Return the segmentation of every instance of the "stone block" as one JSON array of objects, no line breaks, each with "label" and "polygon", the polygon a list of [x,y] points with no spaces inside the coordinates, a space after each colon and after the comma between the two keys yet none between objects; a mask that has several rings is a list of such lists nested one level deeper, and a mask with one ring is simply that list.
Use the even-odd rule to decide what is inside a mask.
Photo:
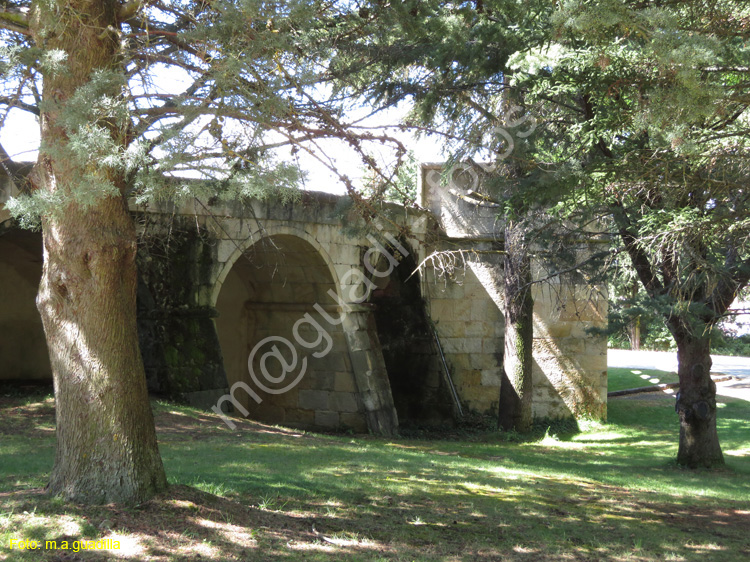
[{"label": "stone block", "polygon": [[606,316],[602,312],[596,301],[585,300],[583,301],[569,301],[563,304],[561,309],[559,319],[565,321],[589,321],[602,322],[606,320]]},{"label": "stone block", "polygon": [[480,370],[485,369],[494,369],[498,368],[498,360],[496,355],[490,354],[481,353],[469,355],[471,368]]},{"label": "stone block", "polygon": [[372,349],[372,339],[369,332],[362,330],[361,331],[351,332],[347,334],[347,340],[349,345],[349,349],[354,352],[360,351],[364,351]]},{"label": "stone block", "polygon": [[499,388],[501,384],[501,378],[499,369],[483,369],[481,372],[481,385],[485,387],[495,387]]},{"label": "stone block", "polygon": [[446,357],[446,359],[455,372],[459,372],[469,370],[475,368],[472,363],[471,359],[474,355],[463,353],[453,353]]},{"label": "stone block", "polygon": [[299,407],[299,391],[297,387],[285,393],[273,395],[265,395],[261,392],[261,397],[263,398],[265,403],[272,404],[286,409]]},{"label": "stone block", "polygon": [[561,401],[557,401],[543,402],[541,401],[533,403],[532,408],[532,416],[536,419],[564,419],[571,418],[572,414],[566,405]]},{"label": "stone block", "polygon": [[251,294],[251,300],[258,302],[274,302],[274,297],[273,286],[268,283],[255,283],[253,286],[253,290]]},{"label": "stone block", "polygon": [[474,386],[472,387],[463,387],[459,389],[459,396],[463,402],[467,404],[471,408],[478,410],[480,412],[486,412],[492,409],[492,405],[498,401],[499,397],[499,388],[495,387],[490,387]]},{"label": "stone block", "polygon": [[203,305],[211,306],[211,302],[213,291],[213,286],[209,285],[202,285],[197,288],[196,293],[196,302]]},{"label": "stone block", "polygon": [[607,327],[605,326],[597,326],[596,322],[586,321],[582,321],[580,322],[576,322],[568,323],[571,327],[570,337],[581,338],[587,339],[590,338],[596,339],[596,337],[591,335],[587,330],[591,328],[598,327]]},{"label": "stone block", "polygon": [[459,301],[465,298],[466,294],[465,289],[465,284],[456,282],[449,282],[447,286],[439,282],[437,283],[441,289],[441,294],[446,298]]},{"label": "stone block", "polygon": [[309,384],[308,388],[310,388],[322,391],[329,390],[333,390],[335,377],[334,373],[327,370],[324,365],[320,365],[316,364],[316,359],[311,357],[310,360],[315,368],[311,370],[304,378],[308,380]]},{"label": "stone block", "polygon": [[278,284],[274,284],[273,289],[273,294],[275,302],[294,302],[315,303],[318,299],[316,287],[314,283],[292,283],[285,279],[279,279]]},{"label": "stone block", "polygon": [[576,359],[581,370],[587,372],[596,373],[598,377],[603,375],[601,374],[607,371],[607,355],[582,355]]},{"label": "stone block", "polygon": [[318,390],[299,390],[299,405],[301,409],[316,410],[329,410],[329,392]]},{"label": "stone block", "polygon": [[533,354],[535,359],[538,357],[559,355],[560,351],[558,345],[558,340],[550,338],[534,338],[532,345]]},{"label": "stone block", "polygon": [[548,394],[556,392],[553,385],[544,372],[539,371],[539,375],[537,378],[537,372],[533,370],[532,381],[534,389],[534,400],[544,398]]},{"label": "stone block", "polygon": [[548,384],[547,376],[542,367],[535,361],[532,367],[532,385],[535,386],[542,384]]},{"label": "stone block", "polygon": [[337,392],[348,392],[352,393],[356,392],[356,385],[352,373],[345,371],[334,373],[334,390]]},{"label": "stone block", "polygon": [[[333,351],[324,357],[325,363],[325,368],[331,371],[338,372],[351,371],[352,365],[349,359],[349,352],[345,344],[340,351]],[[333,349],[335,350],[339,347],[334,339]]]},{"label": "stone block", "polygon": [[480,353],[482,350],[482,341],[477,338],[441,338],[441,342],[445,353]]},{"label": "stone block", "polygon": [[373,359],[370,352],[366,351],[352,351],[350,354],[350,359],[354,373],[359,374],[364,374],[372,371],[374,367]]},{"label": "stone block", "polygon": [[285,265],[283,268],[283,275],[274,277],[275,280],[282,284],[291,284],[306,283],[310,282],[309,276],[309,272],[315,269],[311,267],[305,267],[297,265]]},{"label": "stone block", "polygon": [[570,336],[573,329],[574,323],[566,322],[543,322],[535,322],[535,334],[537,337],[560,338],[566,338]]},{"label": "stone block", "polygon": [[359,407],[354,393],[336,392],[332,392],[329,397],[330,409],[339,412],[353,413],[359,411]]},{"label": "stone block", "polygon": [[442,321],[437,325],[437,329],[440,336],[446,338],[465,337],[466,322],[452,321]]},{"label": "stone block", "polygon": [[[284,335],[284,337],[291,336],[291,332],[296,318],[284,311],[275,311],[269,310],[260,312],[253,314],[257,318],[256,323],[267,333],[273,334],[275,336],[280,336]],[[284,344],[279,348],[284,350]],[[292,338],[291,343],[295,343]]]},{"label": "stone block", "polygon": [[437,323],[439,328],[440,322],[447,322],[456,318],[456,300],[441,298],[439,299],[432,299],[429,304],[429,311],[431,319]]},{"label": "stone block", "polygon": [[504,339],[495,337],[491,338],[483,338],[481,341],[481,347],[480,351],[485,354],[494,355],[498,354],[502,354],[504,350]]},{"label": "stone block", "polygon": [[243,222],[235,218],[223,218],[221,222],[221,228],[217,234],[219,236],[223,238],[227,237],[234,248],[242,244],[242,240],[246,238],[249,234],[246,228],[243,230]]},{"label": "stone block", "polygon": [[369,323],[370,311],[353,311],[348,313],[343,324],[345,332],[347,333],[360,330],[367,330]]},{"label": "stone block", "polygon": [[589,336],[585,341],[585,354],[591,356],[607,356],[607,343],[605,338],[600,336]]},{"label": "stone block", "polygon": [[556,340],[558,350],[564,355],[568,357],[572,357],[584,354],[585,350],[586,342],[584,339],[576,338],[560,338]]},{"label": "stone block", "polygon": [[[359,249],[357,246],[349,244],[350,245],[338,245],[342,249],[338,252],[335,253],[337,261],[342,264],[348,264],[352,267],[359,265]],[[329,254],[333,254],[333,252],[329,252]]]},{"label": "stone block", "polygon": [[454,374],[454,384],[460,387],[464,387],[481,386],[481,370],[470,370]]},{"label": "stone block", "polygon": [[485,301],[492,302],[489,294],[495,290],[491,285],[485,286],[482,282],[474,281],[467,276],[467,280],[464,284],[464,301],[472,300],[473,301]]},{"label": "stone block", "polygon": [[338,412],[328,411],[323,411],[319,410],[315,412],[314,421],[316,426],[323,428],[331,429],[339,427],[340,421],[340,417]]},{"label": "stone block", "polygon": [[550,356],[542,356],[540,357],[535,357],[535,359],[549,383],[559,387],[565,386],[569,384],[571,374],[580,372],[580,366],[575,362],[564,357]]},{"label": "stone block", "polygon": [[357,433],[367,433],[368,431],[367,423],[364,415],[359,413],[341,413],[339,417],[340,421],[340,425],[342,428],[349,429]]},{"label": "stone block", "polygon": [[539,299],[534,301],[534,317],[543,322],[556,322],[559,318],[559,303],[555,302],[555,303],[545,299]]},{"label": "stone block", "polygon": [[287,410],[285,424],[295,427],[303,427],[305,428],[314,426],[315,422],[315,412],[310,410],[305,410],[296,408],[298,409],[291,409]]},{"label": "stone block", "polygon": [[346,263],[342,263],[334,257],[333,262],[334,262],[333,266],[336,276],[340,283],[347,285],[354,284],[356,279],[358,279],[358,275],[347,275],[351,269],[351,265]]},{"label": "stone block", "polygon": [[359,393],[359,397],[364,407],[365,411],[372,411],[377,410],[380,406],[380,398],[379,393],[373,390],[368,389]]},{"label": "stone block", "polygon": [[493,337],[495,333],[494,327],[494,323],[482,321],[474,321],[466,324],[465,331],[465,337]]},{"label": "stone block", "polygon": [[285,408],[267,402],[263,402],[251,408],[249,417],[251,418],[265,423],[278,424],[284,423],[286,418],[285,414],[286,412]]}]

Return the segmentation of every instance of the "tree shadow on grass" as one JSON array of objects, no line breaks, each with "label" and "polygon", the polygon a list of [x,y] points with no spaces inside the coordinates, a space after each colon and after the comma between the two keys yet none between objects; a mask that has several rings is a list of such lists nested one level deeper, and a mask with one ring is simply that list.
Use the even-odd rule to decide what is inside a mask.
[{"label": "tree shadow on grass", "polygon": [[[221,488],[223,497],[184,485],[173,486],[168,493],[134,508],[74,506],[45,496],[37,489],[0,493],[0,558],[7,553],[7,537],[30,535],[48,540],[121,538],[122,548],[117,552],[85,551],[12,552],[10,561],[102,561],[127,556],[133,560],[198,562],[303,560],[526,561],[583,560],[612,562],[629,558],[643,561],[699,559],[733,562],[750,556],[747,531],[750,526],[748,502],[710,498],[718,488],[716,475],[688,475],[706,488],[706,497],[676,496],[610,484],[596,475],[603,471],[620,483],[624,475],[642,469],[628,457],[619,457],[624,448],[633,453],[633,443],[618,444],[610,451],[565,450],[541,444],[385,440],[321,436],[246,422],[234,433],[220,427],[217,417],[169,408],[168,418],[157,413],[163,455],[171,478],[182,484],[199,479],[207,488]],[[725,486],[735,486],[738,496],[748,496],[734,475],[724,473]],[[678,470],[665,468],[662,481],[682,478]],[[643,458],[651,477],[661,461]]]},{"label": "tree shadow on grass", "polygon": [[[110,551],[39,550],[33,553],[15,553],[14,561],[102,561],[121,557],[139,560],[160,561],[351,560],[415,560],[508,561],[587,560],[616,561],[628,556],[640,560],[662,560],[667,551],[677,559],[694,559],[707,556],[713,561],[743,559],[750,551],[746,536],[750,515],[746,504],[728,501],[719,507],[709,501],[667,501],[658,494],[635,494],[620,487],[536,477],[533,482],[484,485],[467,482],[441,494],[408,493],[365,499],[358,505],[312,497],[279,510],[262,509],[247,501],[219,497],[185,486],[174,486],[169,492],[132,509],[113,506],[87,507],[63,504],[31,491],[14,494],[10,500],[18,514],[33,508],[36,521],[19,534],[53,540],[111,539],[121,541],[121,549]],[[49,534],[55,518],[78,519],[89,529],[87,534]],[[108,526],[96,537],[89,530],[98,529]],[[421,477],[438,477],[438,469]]]}]

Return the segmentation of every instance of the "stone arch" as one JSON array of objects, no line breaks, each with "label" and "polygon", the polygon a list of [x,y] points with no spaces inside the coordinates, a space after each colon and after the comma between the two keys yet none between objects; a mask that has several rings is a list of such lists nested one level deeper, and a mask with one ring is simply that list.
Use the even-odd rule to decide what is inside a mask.
[{"label": "stone arch", "polygon": [[365,430],[366,422],[360,407],[341,321],[343,315],[333,295],[338,295],[336,277],[328,256],[309,235],[303,237],[292,229],[282,227],[268,231],[268,236],[252,238],[234,260],[230,259],[220,276],[220,287],[215,302],[217,312],[216,325],[229,386],[244,382],[253,392],[238,390],[236,397],[251,418],[268,423],[278,423],[293,427]]},{"label": "stone arch", "polygon": [[0,378],[22,382],[50,382],[52,378],[49,356],[42,324],[35,302],[42,273],[43,254],[41,233],[12,229],[0,234],[0,363],[3,367],[0,373]]},{"label": "stone arch", "polygon": [[227,240],[220,241],[220,243],[231,244],[232,248],[228,258],[223,262],[214,284],[210,299],[210,306],[216,306],[223,284],[237,262],[245,255],[247,251],[264,238],[271,238],[278,235],[288,235],[297,237],[308,243],[321,257],[326,265],[333,280],[337,294],[341,291],[338,273],[333,265],[334,261],[328,252],[315,237],[305,230],[287,225],[272,225],[262,230],[257,230],[245,239],[239,242]]},{"label": "stone arch", "polygon": [[376,279],[376,288],[372,291],[369,301],[373,306],[375,322],[392,395],[400,426],[435,426],[453,423],[453,404],[433,338],[433,333],[423,296],[420,271],[416,271],[419,257],[404,240],[400,240],[398,249],[394,243],[385,248],[391,257],[380,256],[376,269],[382,272],[392,269],[390,275]]}]

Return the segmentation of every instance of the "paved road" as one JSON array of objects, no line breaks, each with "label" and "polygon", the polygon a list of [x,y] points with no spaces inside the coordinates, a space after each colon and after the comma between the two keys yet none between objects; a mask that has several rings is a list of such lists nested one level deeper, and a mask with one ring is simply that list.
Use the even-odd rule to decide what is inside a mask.
[{"label": "paved road", "polygon": [[[740,378],[733,380],[717,383],[717,394],[721,396],[728,396],[750,401],[750,357],[734,357],[713,355],[712,372],[723,373],[733,375]],[[668,371],[677,371],[677,358],[675,352],[608,350],[608,366],[639,369],[656,369]]]},{"label": "paved road", "polygon": [[[645,369],[656,369],[668,371],[677,371],[677,359],[676,352],[638,351],[610,350],[608,352],[608,367],[615,367]],[[724,373],[750,379],[750,357],[735,357],[712,355],[713,363],[712,372]]]}]

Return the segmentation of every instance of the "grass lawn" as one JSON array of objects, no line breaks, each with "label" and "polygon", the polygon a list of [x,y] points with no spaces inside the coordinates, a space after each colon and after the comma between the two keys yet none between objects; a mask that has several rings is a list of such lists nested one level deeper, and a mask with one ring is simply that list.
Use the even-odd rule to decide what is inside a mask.
[{"label": "grass lawn", "polygon": [[[728,467],[712,472],[682,470],[674,465],[678,428],[671,398],[653,394],[610,400],[608,424],[586,423],[577,433],[552,435],[553,430],[524,441],[496,432],[473,433],[436,440],[392,439],[311,434],[243,421],[232,433],[214,415],[167,403],[154,403],[161,451],[172,488],[168,493],[137,507],[81,507],[44,496],[42,490],[54,457],[53,398],[41,396],[0,396],[0,560],[27,561],[179,560],[188,561],[506,561],[740,561],[750,559],[750,446],[747,432],[750,402],[722,398],[719,429]],[[119,551],[8,550],[11,538],[67,541],[107,539],[120,541]]]},{"label": "grass lawn", "polygon": [[674,383],[678,382],[678,378],[677,373],[660,370],[634,369],[628,368],[616,368],[610,367],[608,370],[608,388],[609,392],[627,389],[645,387],[666,383]]}]

